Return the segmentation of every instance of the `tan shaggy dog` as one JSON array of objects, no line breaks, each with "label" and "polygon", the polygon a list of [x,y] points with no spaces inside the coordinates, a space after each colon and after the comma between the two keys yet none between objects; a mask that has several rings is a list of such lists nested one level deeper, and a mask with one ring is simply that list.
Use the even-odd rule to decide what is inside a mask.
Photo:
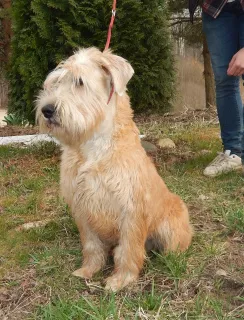
[{"label": "tan shaggy dog", "polygon": [[[109,252],[113,249],[115,268],[113,273],[106,281],[106,289],[117,291],[137,279],[145,258],[145,243],[150,240],[155,249],[174,250],[186,250],[190,244],[192,236],[192,229],[190,225],[187,207],[179,197],[169,191],[142,147],[140,142],[138,129],[133,121],[133,116],[128,95],[126,93],[126,86],[134,72],[130,64],[122,58],[113,54],[109,51],[101,52],[95,48],[81,49],[65,61],[59,64],[55,70],[49,74],[37,100],[37,118],[41,131],[50,133],[62,143],[61,180],[61,189],[62,195],[69,206],[79,230],[83,251],[83,263],[81,268],[75,271],[74,275],[84,278],[90,278],[104,266]],[[111,90],[111,82],[114,86],[114,93],[108,104],[108,100]]]}]

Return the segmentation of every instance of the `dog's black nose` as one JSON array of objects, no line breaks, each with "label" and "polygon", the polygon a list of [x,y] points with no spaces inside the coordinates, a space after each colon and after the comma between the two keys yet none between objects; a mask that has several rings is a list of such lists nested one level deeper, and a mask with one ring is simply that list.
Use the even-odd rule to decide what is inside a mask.
[{"label": "dog's black nose", "polygon": [[42,108],[42,112],[45,118],[50,119],[53,115],[55,111],[55,109],[53,105],[49,104],[47,105]]}]

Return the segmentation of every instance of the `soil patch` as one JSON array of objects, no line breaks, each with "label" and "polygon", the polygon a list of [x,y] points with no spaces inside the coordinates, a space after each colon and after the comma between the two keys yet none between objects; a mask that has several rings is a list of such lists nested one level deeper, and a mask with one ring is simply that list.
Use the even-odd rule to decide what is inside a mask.
[{"label": "soil patch", "polygon": [[[204,109],[206,110],[188,110],[184,112],[178,113],[167,113],[163,115],[153,114],[155,115],[135,115],[134,119],[137,124],[141,124],[155,122],[162,122],[177,123],[175,122],[191,123],[194,121],[198,120],[204,121],[217,122],[217,118],[216,111],[210,110]],[[10,126],[0,127],[0,137],[13,136],[38,134],[39,130],[37,126],[32,127]]]},{"label": "soil patch", "polygon": [[0,127],[0,137],[15,136],[28,135],[32,135],[40,133],[38,127],[30,127],[12,126],[3,126],[5,127]]},{"label": "soil patch", "polygon": [[163,123],[184,123],[186,124],[196,122],[198,121],[214,123],[218,123],[217,114],[216,110],[212,108],[208,109],[202,109],[190,110],[186,110],[182,112],[171,112],[160,115],[161,114],[153,114],[149,115],[143,114],[139,114],[134,116],[134,119],[137,124],[141,124],[157,122],[158,123],[162,122]]}]

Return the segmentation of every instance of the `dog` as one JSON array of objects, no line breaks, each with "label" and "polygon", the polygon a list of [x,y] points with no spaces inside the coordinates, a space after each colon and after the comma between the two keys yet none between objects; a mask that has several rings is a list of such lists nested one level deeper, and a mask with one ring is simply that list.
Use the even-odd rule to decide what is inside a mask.
[{"label": "dog", "polygon": [[133,120],[133,115],[126,87],[134,72],[132,66],[124,59],[107,50],[102,52],[95,48],[80,49],[66,60],[62,62],[47,76],[36,102],[37,107],[36,116],[41,132],[51,134],[61,142],[62,148],[60,182],[62,195],[69,206],[80,233],[83,261],[81,268],[72,273],[76,276],[89,279],[104,266],[112,247],[115,267],[111,276],[106,279],[106,289],[116,291],[137,280],[144,262],[146,244],[153,245],[153,248],[168,251],[186,250],[191,243],[192,233],[187,207],[179,197],[169,191],[140,143],[139,132]]}]

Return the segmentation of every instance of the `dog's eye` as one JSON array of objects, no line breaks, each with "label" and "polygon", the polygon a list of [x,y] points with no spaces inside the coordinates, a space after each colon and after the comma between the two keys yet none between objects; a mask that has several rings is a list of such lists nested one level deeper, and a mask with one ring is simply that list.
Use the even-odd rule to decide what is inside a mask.
[{"label": "dog's eye", "polygon": [[83,85],[83,81],[80,77],[77,81],[77,85],[82,86]]}]

